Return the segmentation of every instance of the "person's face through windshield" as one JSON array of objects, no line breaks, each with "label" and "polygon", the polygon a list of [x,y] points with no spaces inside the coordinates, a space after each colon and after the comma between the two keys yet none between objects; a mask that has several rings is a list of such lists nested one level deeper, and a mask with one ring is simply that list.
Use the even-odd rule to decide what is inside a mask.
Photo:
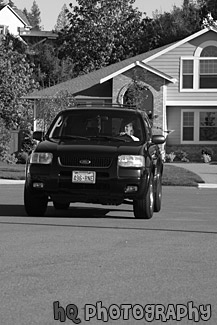
[{"label": "person's face through windshield", "polygon": [[126,125],[125,126],[125,133],[129,135],[130,136],[134,134],[134,130],[133,125],[134,124],[130,123]]}]

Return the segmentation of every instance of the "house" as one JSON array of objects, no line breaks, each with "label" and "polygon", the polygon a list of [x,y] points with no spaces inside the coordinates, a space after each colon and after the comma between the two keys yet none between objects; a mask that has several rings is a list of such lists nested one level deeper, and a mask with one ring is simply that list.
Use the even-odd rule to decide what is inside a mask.
[{"label": "house", "polygon": [[124,103],[135,76],[144,87],[144,96],[143,107],[148,111],[152,111],[156,117],[153,122],[153,131],[166,135],[166,152],[182,150],[188,153],[190,157],[194,159],[200,157],[203,147],[211,147],[217,155],[217,30],[213,27],[207,27],[184,39],[136,56],[76,78],[30,94],[26,97],[35,101],[35,117],[37,109],[37,99],[42,98],[54,97],[63,90],[74,95],[75,99],[79,102],[90,104],[96,103]]},{"label": "house", "polygon": [[30,30],[31,27],[26,17],[21,10],[15,9],[16,8],[12,8],[8,5],[6,5],[0,9],[0,35],[4,35],[8,32],[13,35],[18,37],[19,33],[19,29],[21,28],[25,28],[26,30]]},{"label": "house", "polygon": [[33,47],[37,44],[47,41],[52,41],[57,38],[57,34],[51,31],[37,31],[33,29],[24,13],[20,10],[16,8],[12,8],[8,5],[4,5],[0,10],[0,36],[5,36],[8,32],[16,37],[17,37],[31,49],[32,45]]}]

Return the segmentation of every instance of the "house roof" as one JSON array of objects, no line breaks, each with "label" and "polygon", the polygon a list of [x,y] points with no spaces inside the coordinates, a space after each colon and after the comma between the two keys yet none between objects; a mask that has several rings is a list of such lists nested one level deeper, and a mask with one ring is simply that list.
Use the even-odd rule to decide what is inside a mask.
[{"label": "house roof", "polygon": [[155,69],[148,64],[147,63],[159,56],[193,39],[198,37],[211,30],[217,32],[215,28],[210,27],[200,30],[200,31],[181,40],[155,49],[124,60],[100,69],[64,82],[58,84],[44,89],[39,91],[35,91],[24,98],[33,99],[51,97],[55,97],[58,93],[62,91],[66,91],[69,93],[74,94],[98,84],[102,83],[128,70],[137,65],[156,74],[169,81],[174,83],[176,80],[172,77],[160,71]]},{"label": "house roof", "polygon": [[30,24],[27,18],[23,12],[19,9],[15,8],[9,8],[12,9],[17,15],[18,16],[19,16],[21,20],[25,23],[26,26],[30,26]]},{"label": "house roof", "polygon": [[[70,93],[75,94],[83,90],[91,87],[97,84],[104,82],[103,79],[119,70],[126,68],[130,65],[143,60],[151,55],[153,55],[160,50],[164,49],[170,45],[166,45],[162,47],[145,53],[143,53],[138,55],[124,60],[100,69],[94,71],[84,75],[82,75],[72,79],[58,84],[44,89],[39,91],[35,91],[24,97],[26,98],[33,99],[49,97],[55,97],[58,93],[62,91],[66,91]],[[173,78],[165,75],[166,79],[168,77]]]}]

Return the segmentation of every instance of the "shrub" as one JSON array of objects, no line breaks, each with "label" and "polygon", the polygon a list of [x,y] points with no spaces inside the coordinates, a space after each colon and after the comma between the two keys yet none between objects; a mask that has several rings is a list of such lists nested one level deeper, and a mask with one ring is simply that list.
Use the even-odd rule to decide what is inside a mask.
[{"label": "shrub", "polygon": [[208,155],[212,157],[214,154],[214,152],[212,148],[208,147],[203,147],[201,151],[202,156],[204,154]]},{"label": "shrub", "polygon": [[176,156],[174,152],[172,152],[165,155],[165,162],[173,162]]},{"label": "shrub", "polygon": [[176,159],[177,160],[183,162],[189,162],[188,155],[185,151],[179,150],[177,151],[175,151]]},{"label": "shrub", "polygon": [[20,164],[25,164],[27,160],[28,156],[28,153],[23,151],[16,153],[17,163]]}]

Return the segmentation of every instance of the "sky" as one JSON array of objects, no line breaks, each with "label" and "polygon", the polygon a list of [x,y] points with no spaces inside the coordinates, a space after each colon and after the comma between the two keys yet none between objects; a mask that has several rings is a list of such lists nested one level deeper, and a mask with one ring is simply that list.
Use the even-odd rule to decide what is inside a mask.
[{"label": "sky", "polygon": [[[40,10],[41,14],[41,24],[44,30],[52,30],[57,22],[57,18],[64,4],[68,5],[70,2],[74,5],[76,4],[76,0],[35,0]],[[160,12],[171,11],[174,4],[179,7],[183,4],[183,0],[136,0],[133,7],[137,7],[141,12],[145,12],[150,17],[152,17],[152,12],[156,10]],[[25,7],[29,12],[33,4],[33,0],[12,0],[17,7],[17,8],[23,10]]]}]

